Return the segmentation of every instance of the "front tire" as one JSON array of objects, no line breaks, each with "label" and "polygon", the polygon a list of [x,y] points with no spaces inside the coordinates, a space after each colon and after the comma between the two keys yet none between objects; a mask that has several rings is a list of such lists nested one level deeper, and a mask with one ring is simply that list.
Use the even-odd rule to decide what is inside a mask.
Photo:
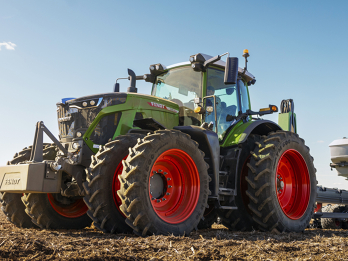
[{"label": "front tire", "polygon": [[143,236],[155,234],[161,234],[165,235],[172,234],[176,236],[183,235],[189,235],[192,230],[196,228],[203,215],[207,205],[209,190],[208,182],[209,178],[207,171],[207,165],[204,160],[204,153],[198,149],[198,143],[192,140],[189,135],[176,130],[161,130],[149,135],[139,141],[135,147],[129,150],[129,156],[124,162],[124,168],[122,173],[119,177],[121,184],[121,188],[118,193],[123,203],[120,208],[127,218],[126,222],[133,230],[135,234]]},{"label": "front tire", "polygon": [[[41,228],[48,229],[81,229],[90,226],[91,222],[90,218],[86,215],[87,209],[81,197],[70,198],[62,196],[60,193],[27,193],[22,196],[22,201],[26,207],[25,211],[32,223]],[[52,145],[45,148],[43,156],[44,160],[54,160],[56,156],[56,145]]]},{"label": "front tire", "polygon": [[304,141],[299,138],[297,134],[283,131],[271,132],[268,136],[263,136],[261,140],[254,150],[249,165],[249,174],[246,180],[248,183],[248,196],[250,199],[249,208],[253,214],[253,219],[257,224],[259,229],[262,230],[276,232],[299,232],[304,230],[308,225],[313,215],[316,198],[316,184],[317,184],[313,159],[309,152],[309,148],[304,145]]},{"label": "front tire", "polygon": [[135,146],[138,138],[142,138],[144,135],[136,134],[129,134],[116,137],[114,140],[101,147],[98,153],[92,157],[92,161],[90,167],[87,171],[87,181],[83,183],[86,193],[84,200],[89,209],[87,213],[94,222],[94,226],[106,233],[128,233],[133,232],[131,228],[125,224],[125,218],[126,218],[120,210],[121,201],[117,194],[120,187],[118,176],[121,174],[123,169],[122,160],[127,157],[129,148]]},{"label": "front tire", "polygon": [[44,229],[81,229],[90,226],[92,222],[86,213],[88,209],[81,198],[69,199],[71,198],[64,197],[57,193],[52,194],[50,193],[28,193],[23,196],[22,200],[26,206],[26,213],[31,217],[34,224]]},{"label": "front tire", "polygon": [[[31,228],[36,226],[32,223],[31,218],[26,214],[25,210],[25,206],[22,202],[22,194],[18,193],[0,192],[0,202],[2,206],[1,208],[3,212],[6,216],[8,221],[9,221],[16,226],[22,228]],[[16,153],[11,161],[8,161],[7,165],[25,164],[30,158],[31,152],[31,146],[25,148],[18,153]],[[43,149],[43,155],[44,159],[54,159],[55,155],[54,147],[50,144],[45,143]]]}]

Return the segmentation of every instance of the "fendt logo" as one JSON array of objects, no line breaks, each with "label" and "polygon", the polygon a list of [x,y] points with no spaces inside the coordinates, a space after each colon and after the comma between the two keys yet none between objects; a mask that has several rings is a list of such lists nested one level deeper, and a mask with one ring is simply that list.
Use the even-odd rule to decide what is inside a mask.
[{"label": "fendt logo", "polygon": [[179,111],[175,109],[165,106],[165,105],[153,102],[148,102],[148,103],[150,106],[159,108],[163,109],[177,113],[179,113]]},{"label": "fendt logo", "polygon": [[5,179],[5,185],[15,185],[19,184],[20,180],[20,178],[12,178],[10,179]]}]

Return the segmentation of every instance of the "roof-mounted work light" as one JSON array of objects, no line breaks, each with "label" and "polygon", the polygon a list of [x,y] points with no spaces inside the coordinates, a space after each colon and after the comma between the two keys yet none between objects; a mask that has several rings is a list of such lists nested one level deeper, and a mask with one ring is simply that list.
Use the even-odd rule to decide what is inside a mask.
[{"label": "roof-mounted work light", "polygon": [[206,61],[202,54],[200,53],[193,55],[190,56],[189,60],[194,71],[205,71],[204,62]]},{"label": "roof-mounted work light", "polygon": [[154,75],[156,75],[160,74],[166,70],[166,67],[163,65],[159,63],[157,64],[150,65],[149,70],[150,68],[150,73]]}]

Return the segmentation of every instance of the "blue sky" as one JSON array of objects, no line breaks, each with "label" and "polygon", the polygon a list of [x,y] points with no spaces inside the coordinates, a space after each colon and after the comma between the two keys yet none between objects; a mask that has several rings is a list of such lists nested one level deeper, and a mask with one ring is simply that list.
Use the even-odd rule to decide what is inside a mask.
[{"label": "blue sky", "polygon": [[[133,69],[138,75],[148,73],[149,64],[160,63],[167,65],[187,61],[190,55],[200,52],[215,55],[227,52],[242,59],[242,52],[246,47],[250,53],[248,68],[256,77],[257,83],[250,88],[252,107],[253,111],[272,103],[279,106],[282,99],[294,98],[299,134],[310,148],[317,171],[318,184],[348,189],[348,182],[329,169],[330,155],[328,146],[333,140],[348,136],[347,107],[348,87],[346,82],[348,53],[347,17],[348,1],[136,1],[88,1],[84,0],[6,1],[0,0],[0,113],[2,121],[0,132],[0,165],[5,164],[18,151],[32,143],[36,122],[42,120],[54,134],[58,134],[55,104],[65,97],[75,97],[111,91],[116,78],[127,76],[127,68]],[[142,83],[137,86],[140,93],[150,93],[150,85]],[[125,90],[129,83],[122,81],[120,90]],[[277,114],[266,118],[277,121]]]}]

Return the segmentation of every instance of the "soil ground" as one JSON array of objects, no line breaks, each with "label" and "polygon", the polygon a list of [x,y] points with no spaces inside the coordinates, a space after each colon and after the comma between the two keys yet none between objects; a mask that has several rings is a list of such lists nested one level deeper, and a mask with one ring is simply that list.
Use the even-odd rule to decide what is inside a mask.
[{"label": "soil ground", "polygon": [[294,233],[274,234],[262,232],[232,232],[220,225],[213,225],[212,229],[194,232],[188,237],[160,236],[153,236],[142,238],[134,235],[116,234],[104,234],[93,228],[89,228],[82,230],[52,230],[30,229],[20,229],[12,225],[0,210],[0,259],[5,260],[109,260],[241,260],[319,260],[323,259],[332,260],[348,260],[348,230],[332,230],[308,229],[303,233]]}]

